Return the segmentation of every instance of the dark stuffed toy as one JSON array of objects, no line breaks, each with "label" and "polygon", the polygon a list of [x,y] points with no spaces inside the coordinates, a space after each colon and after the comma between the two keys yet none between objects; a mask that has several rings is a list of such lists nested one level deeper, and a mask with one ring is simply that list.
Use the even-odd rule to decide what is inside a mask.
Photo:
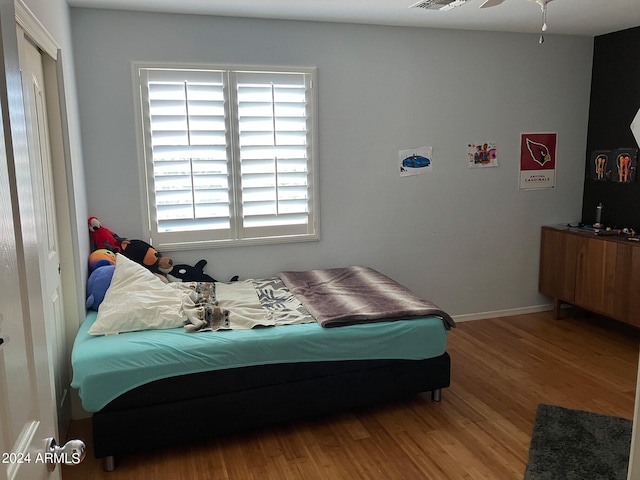
[{"label": "dark stuffed toy", "polygon": [[[191,266],[186,264],[178,264],[174,265],[172,270],[168,273],[168,277],[171,282],[216,282],[218,281],[204,272],[204,268],[207,263],[207,260],[202,259],[195,264],[195,266]],[[234,276],[230,281],[238,281],[238,276]]]},{"label": "dark stuffed toy", "polygon": [[96,249],[107,249],[116,252],[120,252],[120,245],[123,239],[102,225],[100,221],[97,217],[93,216],[88,219],[90,235]]},{"label": "dark stuffed toy", "polygon": [[178,264],[174,265],[172,270],[167,274],[171,282],[217,282],[217,280],[207,274],[203,271],[207,261],[203,259],[196,263],[194,267],[186,264]]},{"label": "dark stuffed toy", "polygon": [[145,267],[166,281],[167,274],[173,270],[173,262],[171,258],[163,256],[149,244],[141,240],[133,240],[124,240],[121,244],[121,253],[131,260]]}]

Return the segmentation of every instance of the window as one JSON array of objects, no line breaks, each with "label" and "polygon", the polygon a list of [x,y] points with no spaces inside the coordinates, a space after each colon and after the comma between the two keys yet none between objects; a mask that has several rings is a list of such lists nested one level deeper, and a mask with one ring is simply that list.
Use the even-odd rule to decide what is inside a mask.
[{"label": "window", "polygon": [[314,146],[315,118],[313,89],[315,70],[271,70],[207,68],[165,68],[134,65],[140,93],[143,148],[144,185],[149,236],[157,249],[195,248],[205,246],[309,240],[318,238],[317,197]]}]

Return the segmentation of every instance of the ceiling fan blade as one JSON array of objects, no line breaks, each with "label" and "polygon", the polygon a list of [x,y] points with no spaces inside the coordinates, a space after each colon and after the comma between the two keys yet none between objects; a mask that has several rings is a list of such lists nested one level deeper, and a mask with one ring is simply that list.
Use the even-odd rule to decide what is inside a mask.
[{"label": "ceiling fan blade", "polygon": [[485,0],[480,6],[480,8],[487,8],[496,6],[501,4],[505,1],[503,0]]}]

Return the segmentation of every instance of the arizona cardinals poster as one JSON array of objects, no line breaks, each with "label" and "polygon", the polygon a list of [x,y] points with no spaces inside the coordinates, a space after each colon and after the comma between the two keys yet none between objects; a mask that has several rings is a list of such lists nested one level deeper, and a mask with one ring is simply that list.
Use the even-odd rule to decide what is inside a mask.
[{"label": "arizona cardinals poster", "polygon": [[532,189],[553,188],[555,185],[556,151],[557,133],[531,133],[529,134],[521,134],[520,157],[520,189]]}]

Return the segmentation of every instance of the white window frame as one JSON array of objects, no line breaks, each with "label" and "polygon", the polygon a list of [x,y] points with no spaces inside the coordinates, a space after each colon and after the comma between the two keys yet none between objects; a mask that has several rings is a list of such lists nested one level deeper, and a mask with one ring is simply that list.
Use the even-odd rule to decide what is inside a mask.
[{"label": "white window frame", "polygon": [[[317,156],[317,108],[316,67],[294,68],[254,66],[243,66],[132,62],[132,74],[133,78],[141,190],[142,197],[143,233],[158,250],[165,251],[233,246],[312,241],[319,240],[319,217]],[[167,70],[171,71],[186,70],[223,72],[224,84],[227,166],[227,173],[229,193],[229,228],[220,230],[196,230],[176,232],[163,232],[158,227],[155,191],[154,165],[148,104],[144,74],[148,70]],[[256,73],[283,74],[304,74],[306,81],[306,174],[307,216],[306,223],[298,225],[243,227],[243,209],[238,118],[238,104],[235,87],[237,75]]]}]

